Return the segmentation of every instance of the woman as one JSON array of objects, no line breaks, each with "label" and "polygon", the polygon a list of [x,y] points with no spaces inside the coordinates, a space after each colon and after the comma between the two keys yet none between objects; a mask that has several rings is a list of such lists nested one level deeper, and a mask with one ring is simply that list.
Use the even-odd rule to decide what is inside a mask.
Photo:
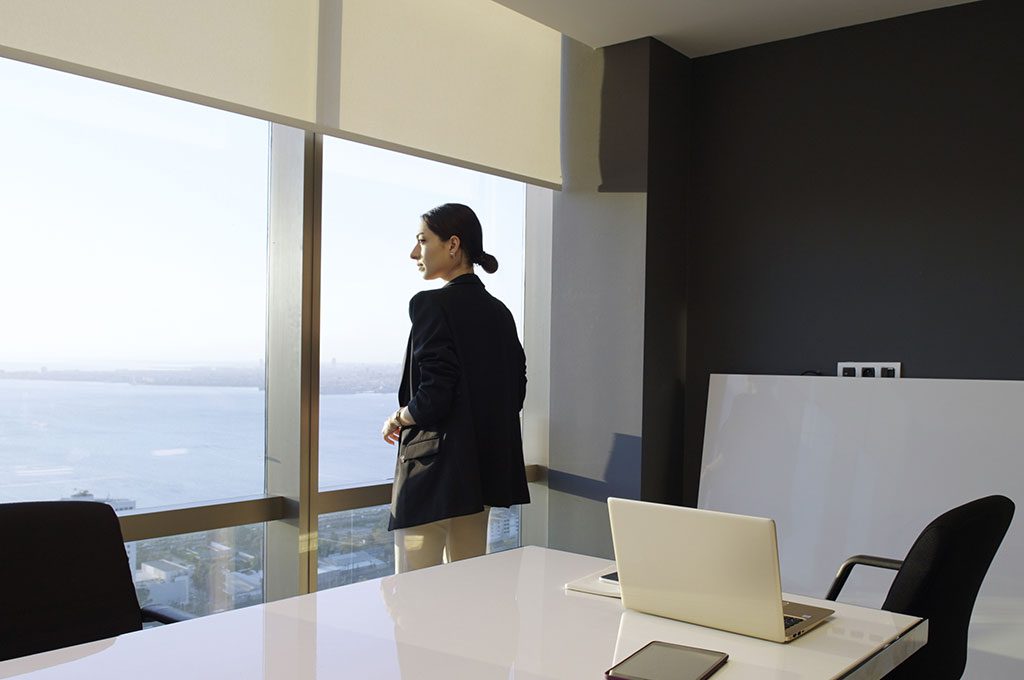
[{"label": "woman", "polygon": [[419,292],[410,302],[411,334],[399,396],[400,408],[385,421],[382,431],[385,441],[399,444],[389,526],[394,532],[397,573],[485,554],[489,507],[529,503],[519,417],[526,390],[525,358],[511,313],[500,301],[490,295],[474,272],[475,263],[491,274],[498,268],[497,260],[483,250],[481,225],[475,213],[463,204],[444,204],[423,215],[411,255],[425,280],[442,279],[448,283],[440,289]]}]

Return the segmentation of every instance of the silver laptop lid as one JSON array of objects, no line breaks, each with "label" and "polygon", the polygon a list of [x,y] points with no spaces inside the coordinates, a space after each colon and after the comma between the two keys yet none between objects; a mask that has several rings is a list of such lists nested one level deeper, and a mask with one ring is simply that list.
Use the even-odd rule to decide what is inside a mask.
[{"label": "silver laptop lid", "polygon": [[785,638],[775,523],[768,519],[609,497],[608,501],[613,541],[623,603],[626,608],[779,642]]}]

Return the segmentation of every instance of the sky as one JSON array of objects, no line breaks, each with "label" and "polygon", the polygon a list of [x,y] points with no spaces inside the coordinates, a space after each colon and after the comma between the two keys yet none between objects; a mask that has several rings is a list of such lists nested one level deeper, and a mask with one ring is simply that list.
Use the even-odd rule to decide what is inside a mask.
[{"label": "sky", "polygon": [[[198,364],[257,364],[264,356],[266,301],[268,122],[0,58],[0,306],[0,368],[153,367]],[[495,276],[479,272],[489,290],[510,306],[522,333],[524,184],[333,138],[325,139],[320,359],[341,362],[400,362],[409,328],[407,301],[416,291],[440,284],[423,281],[409,256],[422,213],[444,202],[463,202],[476,209],[484,228],[484,245],[501,263]]]}]

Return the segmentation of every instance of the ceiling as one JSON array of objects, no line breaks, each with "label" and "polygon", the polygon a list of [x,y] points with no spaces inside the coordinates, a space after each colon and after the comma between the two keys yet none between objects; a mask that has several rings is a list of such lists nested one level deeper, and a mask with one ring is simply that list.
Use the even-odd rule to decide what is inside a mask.
[{"label": "ceiling", "polygon": [[602,47],[648,36],[653,36],[691,58],[739,48],[942,7],[964,4],[966,0],[494,0],[501,4],[594,48]]}]

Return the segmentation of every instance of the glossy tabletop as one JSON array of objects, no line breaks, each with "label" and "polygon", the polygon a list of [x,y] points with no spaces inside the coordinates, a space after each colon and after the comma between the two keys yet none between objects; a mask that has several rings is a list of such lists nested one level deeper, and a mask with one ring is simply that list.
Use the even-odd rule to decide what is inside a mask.
[{"label": "glossy tabletop", "polygon": [[[509,680],[597,680],[606,669],[650,640],[658,639],[728,652],[730,659],[714,680],[879,677],[924,642],[926,621],[866,608],[829,603],[837,612],[830,621],[787,646],[623,610],[619,599],[565,591],[562,585],[607,565],[609,561],[534,546],[410,573],[388,577],[121,636],[111,639],[0,663],[0,678],[23,677],[35,680],[97,678],[168,680],[186,678],[234,678],[276,680],[347,678],[391,680]],[[812,599],[792,596],[793,600],[817,603]]]}]

